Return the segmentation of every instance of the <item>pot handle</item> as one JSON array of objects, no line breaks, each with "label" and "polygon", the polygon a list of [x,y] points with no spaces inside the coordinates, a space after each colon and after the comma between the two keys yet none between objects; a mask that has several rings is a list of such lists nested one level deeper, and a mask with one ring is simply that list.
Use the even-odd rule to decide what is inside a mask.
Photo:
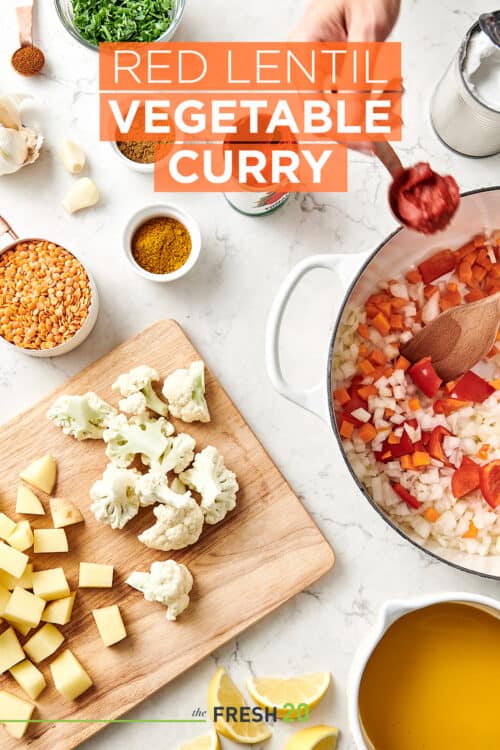
[{"label": "pot handle", "polygon": [[19,239],[18,235],[14,231],[7,221],[0,215],[0,236],[7,233],[15,240]]},{"label": "pot handle", "polygon": [[274,387],[281,395],[303,408],[315,414],[329,424],[330,420],[326,375],[324,379],[312,387],[307,389],[295,387],[286,382],[282,372],[279,351],[280,330],[283,318],[289,299],[301,279],[309,272],[316,269],[324,269],[337,274],[346,291],[353,279],[371,254],[362,254],[344,254],[332,255],[324,254],[311,256],[298,263],[289,273],[282,283],[274,300],[268,316],[266,335],[266,349],[265,356],[268,375]]}]

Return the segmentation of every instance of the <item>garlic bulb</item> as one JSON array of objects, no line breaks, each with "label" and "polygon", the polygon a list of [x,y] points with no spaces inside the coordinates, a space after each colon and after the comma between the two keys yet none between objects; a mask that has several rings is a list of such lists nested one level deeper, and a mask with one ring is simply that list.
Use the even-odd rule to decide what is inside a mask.
[{"label": "garlic bulb", "polygon": [[16,172],[22,167],[35,161],[38,157],[44,138],[34,129],[22,125],[19,106],[26,97],[15,95],[0,96],[0,176]]}]

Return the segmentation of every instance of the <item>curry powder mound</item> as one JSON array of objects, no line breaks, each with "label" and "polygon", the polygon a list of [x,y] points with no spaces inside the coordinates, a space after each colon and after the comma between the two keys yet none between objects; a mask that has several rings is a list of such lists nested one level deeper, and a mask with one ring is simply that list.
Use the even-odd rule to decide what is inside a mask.
[{"label": "curry powder mound", "polygon": [[148,220],[138,227],[132,238],[132,254],[136,262],[145,270],[154,274],[165,274],[174,272],[185,264],[191,252],[192,246],[190,234],[184,225],[175,218],[164,216],[158,216]]}]

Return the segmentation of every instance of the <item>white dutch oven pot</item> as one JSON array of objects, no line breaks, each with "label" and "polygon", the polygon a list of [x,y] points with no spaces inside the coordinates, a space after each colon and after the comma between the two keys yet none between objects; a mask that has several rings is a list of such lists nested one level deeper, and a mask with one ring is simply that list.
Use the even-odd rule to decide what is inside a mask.
[{"label": "white dutch oven pot", "polygon": [[[417,547],[436,558],[465,571],[500,580],[500,556],[481,557],[442,547],[433,540],[424,542],[411,532],[399,528],[371,498],[352,470],[337,429],[332,400],[332,357],[337,333],[346,305],[362,305],[369,294],[373,292],[379,280],[390,278],[407,271],[412,264],[417,264],[433,250],[442,247],[460,247],[485,228],[500,228],[500,186],[463,194],[458,211],[447,229],[435,236],[424,236],[405,228],[398,228],[374,252],[367,254],[316,255],[305,259],[293,268],[281,286],[271,308],[266,335],[266,365],[270,379],[279,393],[296,404],[316,414],[331,425],[346,463],[354,480],[369,502],[394,530]],[[329,347],[324,375],[320,382],[306,390],[291,386],[283,377],[279,355],[279,337],[282,320],[289,299],[301,278],[313,269],[326,269],[338,275],[346,290],[335,324]]]},{"label": "white dutch oven pot", "polygon": [[[375,648],[391,625],[397,620],[407,613],[439,603],[448,602],[454,602],[463,603],[483,609],[493,616],[500,618],[500,604],[492,598],[468,593],[443,593],[425,595],[405,600],[394,600],[386,602],[381,609],[376,623],[371,632],[361,644],[353,660],[349,675],[347,691],[348,713],[349,723],[352,735],[359,750],[374,750],[373,745],[369,740],[360,721],[359,712],[359,691],[362,677],[368,661]],[[447,748],[442,750],[451,750]]]},{"label": "white dutch oven pot", "polygon": [[[61,344],[50,349],[43,349],[37,350],[21,348],[11,343],[0,337],[0,342],[10,348],[21,352],[29,356],[41,358],[54,357],[68,353],[84,342],[86,338],[90,335],[97,321],[99,305],[98,294],[96,285],[92,276],[80,258],[73,252],[68,250],[82,265],[87,275],[91,292],[91,301],[87,317],[80,328],[76,332],[73,337]],[[10,235],[13,241],[0,248],[0,256],[20,243],[52,241],[41,238],[27,237],[19,238],[12,228],[4,218],[0,216],[0,237],[6,234]]]}]

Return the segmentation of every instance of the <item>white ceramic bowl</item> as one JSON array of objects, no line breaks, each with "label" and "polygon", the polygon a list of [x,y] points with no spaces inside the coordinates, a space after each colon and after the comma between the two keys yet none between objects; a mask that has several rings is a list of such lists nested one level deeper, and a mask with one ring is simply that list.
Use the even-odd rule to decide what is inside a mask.
[{"label": "white ceramic bowl", "polygon": [[[97,287],[91,274],[77,254],[64,248],[74,256],[81,264],[87,275],[91,292],[91,301],[87,317],[79,330],[74,334],[72,338],[57,346],[50,349],[36,350],[23,348],[9,342],[0,335],[0,340],[3,345],[32,357],[45,358],[58,356],[66,354],[76,348],[86,340],[92,331],[97,321],[99,307],[99,303]],[[39,238],[18,238],[5,221],[0,216],[0,235],[8,231],[13,238],[12,242],[0,249],[0,255],[13,248],[20,243],[24,242],[45,241],[51,242],[53,240],[46,240]]]},{"label": "white ceramic bowl", "polygon": [[[125,227],[123,237],[123,249],[126,257],[132,267],[137,274],[148,280],[160,283],[165,283],[177,280],[185,275],[192,269],[199,257],[201,248],[201,236],[199,226],[195,219],[180,207],[170,204],[155,204],[144,207],[131,216]],[[135,260],[132,253],[132,238],[137,228],[148,220],[160,216],[170,217],[178,220],[185,226],[191,237],[192,246],[190,255],[184,265],[175,271],[167,274],[155,274],[144,269]]]},{"label": "white ceramic bowl", "polygon": [[148,163],[144,163],[136,162],[126,157],[120,150],[117,145],[116,141],[109,141],[112,150],[118,159],[130,169],[137,172],[146,173],[150,174],[154,173],[155,162]]},{"label": "white ceramic bowl", "polygon": [[374,750],[373,746],[366,735],[359,717],[359,692],[362,677],[369,658],[387,630],[394,622],[407,613],[436,604],[446,602],[466,603],[485,610],[500,619],[500,602],[492,598],[476,594],[461,592],[443,592],[434,594],[424,595],[403,600],[392,600],[385,603],[380,612],[376,623],[371,632],[361,644],[354,657],[349,674],[347,691],[348,711],[348,717],[351,732],[358,750]]}]

